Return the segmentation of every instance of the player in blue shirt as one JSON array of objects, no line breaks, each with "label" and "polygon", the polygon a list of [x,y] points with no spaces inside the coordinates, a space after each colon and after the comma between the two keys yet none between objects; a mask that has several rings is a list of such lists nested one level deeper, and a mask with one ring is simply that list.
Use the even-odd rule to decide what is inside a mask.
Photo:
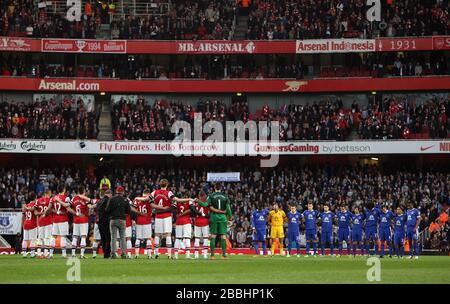
[{"label": "player in blue shirt", "polygon": [[308,201],[307,208],[309,208],[302,213],[302,218],[304,219],[306,231],[305,230],[306,242],[306,253],[305,257],[309,256],[310,245],[312,244],[313,247],[314,257],[316,253],[318,240],[317,235],[317,227],[316,223],[317,221],[318,213],[317,211],[313,209],[313,203],[312,201]]},{"label": "player in blue shirt", "polygon": [[251,222],[253,230],[253,238],[256,255],[259,255],[259,242],[263,243],[262,244],[263,250],[263,254],[266,255],[267,253],[266,238],[266,234],[267,218],[269,213],[269,209],[263,209],[262,203],[260,203],[257,209],[252,212]]},{"label": "player in blue shirt", "polygon": [[320,214],[321,226],[321,253],[323,257],[324,255],[324,251],[326,243],[329,243],[330,248],[331,252],[331,255],[334,256],[333,232],[333,225],[334,213],[330,211],[330,208],[328,204],[324,204],[324,212]]},{"label": "player in blue shirt", "polygon": [[365,231],[366,251],[366,255],[369,256],[370,254],[370,241],[373,241],[376,255],[378,255],[378,235],[377,230],[378,232],[379,214],[380,212],[378,208],[374,207],[374,203],[370,202],[365,209]]},{"label": "player in blue shirt", "polygon": [[336,216],[338,223],[338,230],[339,252],[339,256],[342,256],[342,252],[343,242],[345,240],[347,245],[348,255],[350,256],[351,253],[350,248],[349,235],[350,237],[350,224],[351,212],[347,210],[347,206],[343,205],[341,205],[340,210],[341,211],[337,212]]},{"label": "player in blue shirt", "polygon": [[418,259],[419,254],[418,233],[418,228],[421,221],[420,213],[418,209],[414,208],[414,203],[410,200],[407,205],[407,209],[406,214],[407,219],[406,226],[407,226],[406,235],[407,236],[410,249],[410,258]]},{"label": "player in blue shirt", "polygon": [[364,214],[360,213],[360,211],[359,207],[355,207],[354,212],[351,217],[352,221],[352,230],[351,239],[353,250],[353,256],[356,256],[356,251],[357,245],[359,245],[360,253],[362,256],[364,254],[363,237],[363,232]]},{"label": "player in blue shirt", "polygon": [[295,205],[291,205],[290,210],[291,211],[287,214],[288,222],[288,253],[287,257],[290,257],[292,248],[292,243],[295,243],[297,251],[297,257],[300,257],[300,242],[299,238],[300,234],[300,224],[302,216],[297,210]]},{"label": "player in blue shirt", "polygon": [[381,247],[380,258],[384,257],[385,242],[389,247],[389,256],[392,257],[391,230],[392,221],[394,217],[394,215],[388,208],[386,204],[385,203],[382,207],[382,211],[379,216],[379,227],[380,237]]},{"label": "player in blue shirt", "polygon": [[394,237],[393,244],[395,247],[395,251],[398,258],[403,258],[404,250],[405,229],[406,227],[406,215],[404,214],[403,207],[399,205],[396,210],[395,224],[394,231]]}]

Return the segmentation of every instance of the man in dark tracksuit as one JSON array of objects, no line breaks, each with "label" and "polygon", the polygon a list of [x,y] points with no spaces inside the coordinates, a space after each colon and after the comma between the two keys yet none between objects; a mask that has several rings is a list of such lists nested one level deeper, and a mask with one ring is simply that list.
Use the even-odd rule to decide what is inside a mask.
[{"label": "man in dark tracksuit", "polygon": [[107,205],[109,200],[112,196],[112,190],[107,190],[104,195],[101,199],[97,204],[97,209],[99,221],[98,222],[99,231],[100,233],[102,246],[104,254],[104,258],[110,258],[111,252],[111,237],[109,224],[110,222],[109,214],[106,211]]},{"label": "man in dark tracksuit", "polygon": [[126,241],[125,237],[126,221],[126,215],[130,214],[131,210],[130,201],[123,194],[125,189],[121,186],[116,187],[116,195],[110,198],[107,206],[106,211],[109,215],[110,219],[111,245],[112,254],[111,258],[116,258],[117,248],[116,242],[117,238],[117,233],[119,234],[121,253],[121,257],[125,259],[126,257]]}]

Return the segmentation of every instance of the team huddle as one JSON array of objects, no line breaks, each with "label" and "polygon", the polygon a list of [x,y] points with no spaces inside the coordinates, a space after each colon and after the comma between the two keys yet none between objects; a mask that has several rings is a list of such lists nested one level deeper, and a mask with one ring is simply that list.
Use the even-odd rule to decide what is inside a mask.
[{"label": "team huddle", "polygon": [[[230,202],[226,194],[220,192],[220,183],[214,186],[214,192],[208,196],[201,190],[197,198],[178,198],[168,188],[168,181],[162,178],[159,189],[152,191],[144,190],[141,196],[135,197],[133,201],[129,200],[130,208],[130,213],[126,215],[126,227],[125,232],[127,257],[132,258],[132,220],[131,213],[135,213],[136,234],[135,251],[135,258],[139,258],[141,246],[146,248],[148,258],[159,258],[161,241],[165,238],[168,257],[178,259],[179,250],[184,250],[187,258],[191,258],[191,249],[195,253],[194,258],[198,259],[200,250],[204,258],[208,259],[208,245],[210,241],[210,258],[214,259],[217,234],[221,236],[222,257],[226,259],[226,241],[227,225],[231,215]],[[29,253],[31,257],[52,258],[56,247],[56,238],[60,239],[60,246],[63,258],[67,257],[67,249],[71,246],[71,255],[75,258],[77,247],[80,247],[80,258],[84,258],[89,226],[89,216],[96,213],[94,228],[92,250],[95,259],[101,238],[99,228],[99,216],[97,207],[102,199],[110,199],[111,195],[103,190],[99,199],[92,199],[86,196],[84,187],[80,186],[77,190],[77,194],[71,199],[67,196],[65,187],[61,184],[58,188],[58,193],[53,196],[51,190],[46,190],[42,197],[36,198],[36,194],[31,194],[29,203],[24,206],[22,253],[25,258]],[[69,241],[69,214],[73,214],[72,242]],[[172,237],[173,219],[174,213],[176,217],[175,224],[175,243],[172,249]],[[192,231],[192,217],[194,217],[194,248],[191,247]],[[155,210],[154,219],[154,238],[152,222],[153,217],[152,210]],[[113,235],[110,242],[117,242],[117,238]],[[109,207],[107,202],[106,211]],[[117,254],[113,251],[112,256]]]},{"label": "team huddle", "polygon": [[253,238],[256,254],[260,254],[259,245],[261,241],[263,248],[263,254],[267,255],[266,240],[266,226],[270,223],[271,255],[275,253],[275,245],[279,243],[280,255],[283,254],[284,224],[287,223],[288,245],[287,257],[291,256],[293,244],[297,250],[297,256],[300,256],[300,227],[303,222],[306,242],[306,257],[310,256],[311,248],[315,257],[318,249],[319,240],[318,233],[320,229],[321,256],[325,254],[326,245],[330,246],[330,254],[334,257],[333,225],[337,225],[337,236],[339,244],[339,256],[342,255],[344,240],[347,246],[347,252],[349,256],[356,256],[359,248],[359,255],[370,255],[370,243],[373,242],[375,249],[375,254],[383,257],[385,253],[385,243],[388,248],[390,258],[395,254],[399,257],[403,257],[404,251],[405,239],[408,239],[410,258],[418,258],[419,253],[418,230],[420,222],[420,212],[415,208],[413,202],[408,202],[406,210],[402,205],[396,208],[396,215],[385,205],[380,207],[370,203],[362,211],[359,206],[354,208],[353,212],[348,211],[345,205],[340,206],[337,212],[331,212],[329,205],[325,204],[322,212],[315,210],[312,202],[308,202],[306,210],[302,213],[298,212],[295,205],[290,205],[290,210],[287,214],[279,208],[278,204],[273,204],[273,210],[263,209],[262,205],[252,212]]}]

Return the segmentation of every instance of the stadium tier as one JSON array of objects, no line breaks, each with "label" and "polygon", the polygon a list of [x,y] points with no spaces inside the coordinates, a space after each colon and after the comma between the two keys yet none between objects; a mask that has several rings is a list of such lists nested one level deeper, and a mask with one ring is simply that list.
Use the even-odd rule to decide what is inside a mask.
[{"label": "stadium tier", "polygon": [[176,40],[187,39],[231,39],[242,31],[246,39],[254,40],[303,39],[354,37],[360,38],[385,37],[447,35],[449,30],[448,6],[446,1],[401,1],[384,1],[379,13],[380,17],[367,21],[365,11],[371,8],[362,1],[321,1],[317,3],[309,0],[293,1],[260,0],[248,1],[228,1],[224,0],[204,1],[182,1],[176,0],[158,1],[150,5],[142,1],[77,1],[72,9],[65,11],[66,2],[58,0],[48,3],[43,1],[25,0],[7,0],[2,2],[0,14],[4,19],[0,27],[0,36],[20,36],[54,38],[80,38],[143,39]]}]

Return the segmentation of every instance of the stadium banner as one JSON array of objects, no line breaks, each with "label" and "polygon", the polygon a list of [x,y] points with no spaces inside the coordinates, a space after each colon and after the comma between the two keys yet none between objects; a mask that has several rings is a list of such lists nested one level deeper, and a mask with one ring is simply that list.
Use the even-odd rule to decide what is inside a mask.
[{"label": "stadium banner", "polygon": [[330,53],[342,53],[359,52],[357,53],[366,52],[374,52],[376,48],[374,39],[319,39],[315,40],[296,40],[296,54],[307,54]]},{"label": "stadium banner", "polygon": [[352,52],[375,52],[398,51],[439,50],[450,50],[450,36],[434,36],[432,37],[400,37],[369,39],[357,39],[353,38],[297,40],[275,40],[269,41],[253,40],[196,40],[168,41],[146,40],[113,40],[79,39],[68,39],[50,38],[36,39],[21,37],[0,37],[0,51],[41,52],[103,53],[153,54],[297,54],[341,53]]},{"label": "stadium banner", "polygon": [[402,38],[378,38],[376,41],[376,52],[407,51],[414,51],[433,50],[433,39],[429,37],[425,38],[415,37],[406,37]]},{"label": "stadium banner", "polygon": [[450,36],[440,36],[438,37],[433,37],[433,50],[450,50]]},{"label": "stadium banner", "polygon": [[117,154],[128,155],[159,155],[192,156],[214,155],[221,156],[256,156],[277,154],[284,155],[338,155],[359,154],[363,155],[400,154],[450,154],[450,140],[404,140],[382,141],[320,141],[258,142],[254,141],[240,142],[195,142],[186,141],[182,142],[148,141],[117,141],[45,140],[5,139],[0,141],[0,153],[55,154],[78,154],[111,155]]},{"label": "stadium banner", "polygon": [[222,172],[218,173],[208,172],[207,175],[207,181],[210,182],[239,182],[240,180],[240,172]]},{"label": "stadium banner", "polygon": [[41,46],[41,52],[52,52],[75,53],[123,53],[123,54],[127,53],[127,40],[115,40],[73,39],[42,39]]},{"label": "stadium banner", "polygon": [[26,52],[30,52],[36,49],[36,47],[40,47],[40,41],[35,39],[26,38],[20,37],[0,37],[0,51],[5,51]]},{"label": "stadium banner", "polygon": [[0,211],[0,235],[14,235],[21,232],[22,224],[22,212],[10,212]]},{"label": "stadium banner", "polygon": [[232,93],[240,92],[249,93],[293,93],[342,92],[402,91],[441,91],[450,89],[450,76],[432,76],[428,77],[410,77],[376,78],[365,77],[301,80],[266,80],[246,79],[224,80],[129,80],[65,78],[48,78],[0,77],[0,90],[32,91],[63,92],[75,92],[80,93],[94,92],[125,93],[129,92],[138,93]]}]

